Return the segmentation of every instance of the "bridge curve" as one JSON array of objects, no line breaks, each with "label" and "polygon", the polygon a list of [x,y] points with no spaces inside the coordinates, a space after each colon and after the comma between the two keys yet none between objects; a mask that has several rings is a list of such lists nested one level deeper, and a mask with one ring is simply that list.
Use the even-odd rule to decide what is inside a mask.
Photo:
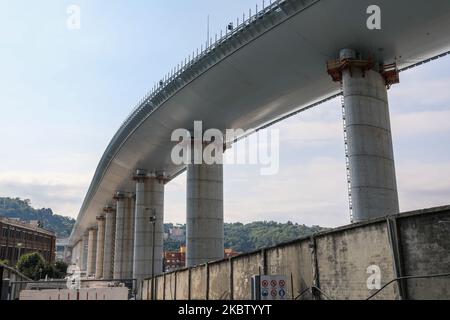
[{"label": "bridge curve", "polygon": [[306,105],[316,102],[339,92],[339,85],[331,81],[326,69],[327,61],[338,57],[340,48],[350,47],[362,52],[374,54],[377,60],[387,63],[396,62],[399,67],[404,68],[449,49],[450,39],[450,3],[445,0],[434,0],[426,2],[418,0],[377,1],[382,10],[382,30],[369,30],[366,25],[366,8],[372,4],[369,0],[340,1],[334,0],[282,0],[276,1],[246,20],[239,26],[190,58],[167,76],[146,96],[138,104],[113,137],[101,159],[82,206],[71,237],[71,245],[82,238],[83,231],[96,224],[96,216],[107,205],[113,203],[112,195],[117,191],[132,191],[136,187],[131,178],[136,168],[163,170],[171,180],[186,168],[172,164],[170,156],[173,145],[170,141],[172,130],[179,128],[192,129],[195,120],[202,120],[205,127],[223,129],[256,129]]}]

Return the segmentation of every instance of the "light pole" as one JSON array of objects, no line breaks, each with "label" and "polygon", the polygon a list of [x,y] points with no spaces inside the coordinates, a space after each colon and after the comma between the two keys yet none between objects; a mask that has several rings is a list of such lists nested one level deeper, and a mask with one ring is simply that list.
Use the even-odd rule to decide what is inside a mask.
[{"label": "light pole", "polygon": [[155,298],[155,294],[154,277],[154,267],[155,263],[154,259],[155,255],[155,232],[156,218],[156,214],[155,209],[152,209],[152,216],[150,216],[150,223],[152,223],[152,257],[151,276],[151,284],[152,300],[156,299]]},{"label": "light pole", "polygon": [[21,248],[23,247],[23,243],[17,243],[18,251],[18,256],[17,261],[19,261],[21,256]]}]

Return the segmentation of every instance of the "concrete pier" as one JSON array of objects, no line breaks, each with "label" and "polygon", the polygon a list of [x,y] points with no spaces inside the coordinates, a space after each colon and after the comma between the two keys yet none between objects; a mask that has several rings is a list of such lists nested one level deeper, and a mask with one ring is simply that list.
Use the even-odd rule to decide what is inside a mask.
[{"label": "concrete pier", "polygon": [[113,279],[122,279],[123,275],[124,259],[123,260],[124,253],[125,215],[125,201],[126,197],[124,193],[118,191],[115,196],[116,204],[115,232],[114,251],[114,260],[113,264],[114,266],[113,275]]},{"label": "concrete pier", "polygon": [[90,277],[95,275],[95,270],[97,251],[97,228],[90,228],[88,232],[88,245],[87,266],[87,277]]},{"label": "concrete pier", "polygon": [[123,244],[123,248],[122,259],[123,257],[122,274],[123,278],[129,279],[133,278],[133,274],[134,240],[134,234],[135,222],[134,218],[135,214],[135,199],[134,195],[124,199],[125,208],[124,217],[124,229]]},{"label": "concrete pier", "polygon": [[[155,275],[163,272],[162,264],[163,246],[163,225],[164,203],[164,181],[155,176],[149,175],[144,171],[138,170],[135,176],[136,186],[136,195],[134,245],[133,274],[133,278],[137,279],[138,287],[139,288],[143,279],[152,275],[152,263],[154,267],[153,271]],[[156,221],[154,225],[151,221],[152,216],[156,216]],[[153,248],[154,250],[154,262],[152,259]]]},{"label": "concrete pier", "polygon": [[114,258],[115,224],[115,220],[116,212],[114,208],[110,207],[105,207],[104,211],[106,219],[105,226],[104,256],[103,271],[103,279],[113,279]]},{"label": "concrete pier", "polygon": [[105,232],[105,216],[103,215],[99,215],[101,216],[97,216],[97,250],[96,265],[95,278],[98,279],[102,279],[103,277],[104,254]]},{"label": "concrete pier", "polygon": [[[344,69],[342,73],[342,78],[346,119],[346,123],[351,183],[351,194],[353,205],[354,222],[362,221],[399,212],[398,198],[392,140],[387,91],[385,81],[376,66],[370,70],[363,70],[357,67]],[[356,59],[355,50],[345,49],[341,51],[341,59],[347,58]]]},{"label": "concrete pier", "polygon": [[187,209],[186,242],[187,247],[186,260],[186,265],[189,267],[215,260],[223,259],[224,255],[223,207],[223,164],[217,164],[210,165],[204,164],[189,164],[187,167]]},{"label": "concrete pier", "polygon": [[87,271],[88,250],[89,236],[89,231],[87,231],[83,234],[82,241],[82,251],[80,257],[80,269],[83,271]]}]

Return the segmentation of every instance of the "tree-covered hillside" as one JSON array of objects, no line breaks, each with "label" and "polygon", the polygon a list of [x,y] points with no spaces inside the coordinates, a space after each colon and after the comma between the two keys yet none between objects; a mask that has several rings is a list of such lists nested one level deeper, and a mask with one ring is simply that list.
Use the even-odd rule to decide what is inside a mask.
[{"label": "tree-covered hillside", "polygon": [[[225,247],[233,249],[238,252],[248,252],[307,236],[325,229],[318,226],[309,227],[305,225],[295,224],[291,222],[283,223],[271,222],[253,222],[248,224],[236,223],[229,223],[224,225]],[[15,218],[19,218],[25,221],[38,220],[42,223],[44,228],[56,232],[58,237],[68,237],[70,234],[75,221],[74,219],[54,214],[52,210],[47,208],[39,209],[35,209],[31,207],[30,200],[25,200],[0,197],[0,216]],[[164,244],[165,250],[172,251],[177,251],[181,246],[185,245],[185,239],[175,239],[168,237]],[[164,224],[164,231],[169,234],[169,230],[175,226],[170,223]],[[185,224],[180,227],[185,230]]]},{"label": "tree-covered hillside", "polygon": [[[253,222],[248,224],[236,223],[224,223],[224,229],[225,247],[242,253],[249,252],[263,248],[272,246],[300,238],[312,235],[312,234],[326,229],[319,226],[309,227],[305,225],[301,225],[290,222],[285,223],[269,222],[263,222]],[[173,239],[169,237],[164,244],[165,250],[172,251],[178,250],[180,246],[185,245],[185,240]],[[165,229],[166,233],[172,226],[172,224],[166,224]],[[185,230],[185,224],[181,227]]]},{"label": "tree-covered hillside", "polygon": [[270,222],[265,221],[263,222],[253,222],[248,224],[236,223],[224,225],[225,241],[225,247],[232,248],[236,251],[241,252],[248,252],[275,245],[311,235],[314,233],[325,230],[324,228],[317,226],[309,227],[305,225],[295,224],[291,222],[284,223]]},{"label": "tree-covered hillside", "polygon": [[65,238],[69,236],[73,227],[75,220],[71,218],[54,214],[52,210],[48,208],[36,209],[32,207],[29,199],[23,200],[19,198],[4,198],[0,197],[0,216],[12,218],[18,218],[24,221],[30,221],[37,220],[41,222],[43,227],[48,230],[53,231],[57,234],[57,237]]}]

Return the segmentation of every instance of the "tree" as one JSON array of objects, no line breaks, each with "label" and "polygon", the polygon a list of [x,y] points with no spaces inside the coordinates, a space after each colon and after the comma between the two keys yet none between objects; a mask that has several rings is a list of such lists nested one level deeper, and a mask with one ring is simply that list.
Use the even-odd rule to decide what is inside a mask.
[{"label": "tree", "polygon": [[59,279],[64,279],[67,274],[68,264],[62,261],[56,261],[56,262],[54,266],[54,272],[55,270],[54,278]]},{"label": "tree", "polygon": [[9,261],[7,260],[0,260],[0,264],[7,265],[5,266],[9,266]]},{"label": "tree", "polygon": [[46,263],[43,257],[38,253],[30,253],[24,255],[20,257],[19,261],[17,263],[17,269],[26,276],[30,278],[35,280],[39,280],[43,273],[46,267]]}]

